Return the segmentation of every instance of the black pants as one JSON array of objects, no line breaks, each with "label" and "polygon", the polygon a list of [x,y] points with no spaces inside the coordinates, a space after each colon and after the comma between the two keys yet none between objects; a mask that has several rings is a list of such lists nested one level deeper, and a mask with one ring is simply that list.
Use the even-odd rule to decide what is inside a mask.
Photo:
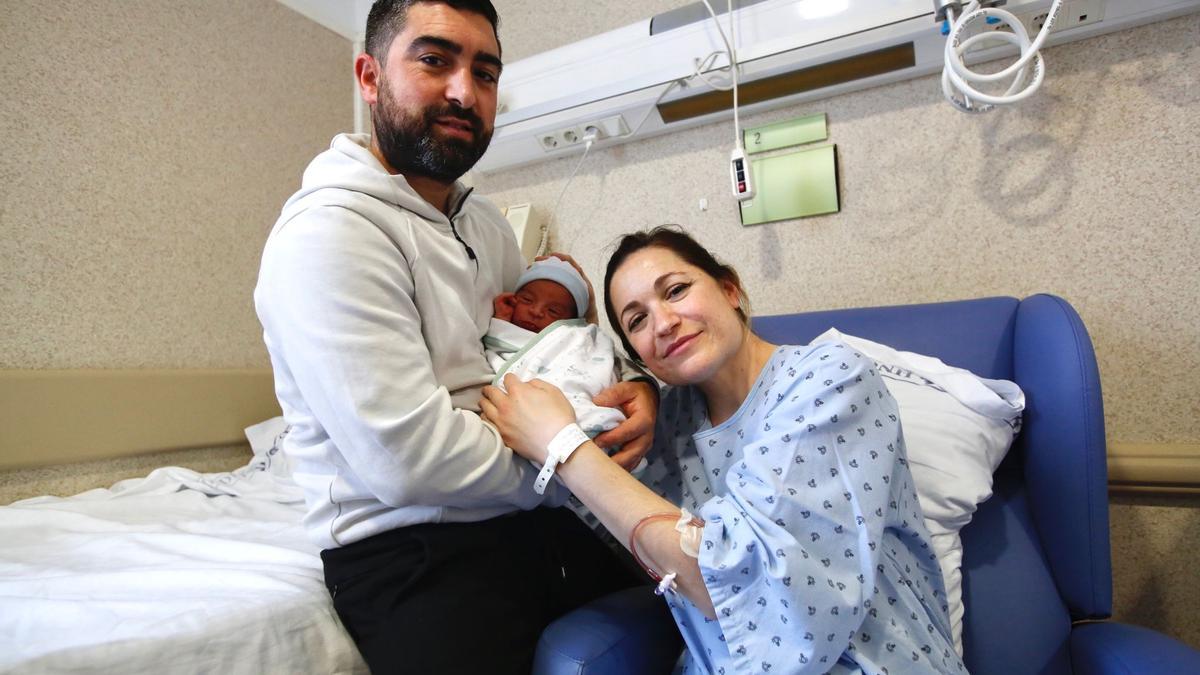
[{"label": "black pants", "polygon": [[374,674],[417,673],[423,675],[503,673],[529,675],[537,640],[544,627],[560,615],[599,596],[644,582],[567,509],[542,508],[486,521],[461,524],[423,524],[386,532],[341,548],[322,551],[325,579],[337,612]]}]

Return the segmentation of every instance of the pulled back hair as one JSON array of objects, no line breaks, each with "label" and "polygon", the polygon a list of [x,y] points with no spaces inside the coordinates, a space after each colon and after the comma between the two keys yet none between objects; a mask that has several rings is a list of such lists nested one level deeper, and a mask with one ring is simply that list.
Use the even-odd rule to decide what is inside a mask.
[{"label": "pulled back hair", "polygon": [[386,61],[387,52],[396,35],[402,32],[406,23],[408,11],[414,5],[420,3],[438,3],[447,5],[457,10],[473,12],[486,18],[491,25],[499,46],[498,28],[499,18],[491,0],[376,0],[368,15],[365,32],[365,51],[382,64]]},{"label": "pulled back hair", "polygon": [[749,326],[750,304],[737,272],[732,266],[719,261],[704,247],[684,231],[681,226],[671,224],[656,227],[651,230],[632,233],[621,238],[607,265],[604,282],[606,316],[612,328],[620,338],[622,345],[628,356],[639,364],[643,363],[642,359],[629,341],[621,324],[611,297],[611,283],[617,269],[634,253],[646,248],[657,247],[671,251],[685,262],[700,269],[719,283],[728,281],[737,289],[740,306],[735,310],[744,326]]}]

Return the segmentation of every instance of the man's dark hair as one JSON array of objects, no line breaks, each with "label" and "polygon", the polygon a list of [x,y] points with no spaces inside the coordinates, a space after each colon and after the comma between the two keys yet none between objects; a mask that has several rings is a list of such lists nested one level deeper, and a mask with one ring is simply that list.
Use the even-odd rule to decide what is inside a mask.
[{"label": "man's dark hair", "polygon": [[698,242],[676,225],[662,225],[647,231],[633,232],[622,237],[608,262],[604,279],[605,309],[610,325],[618,336],[628,356],[641,365],[643,360],[633,347],[622,326],[611,298],[611,283],[616,271],[630,255],[645,248],[658,247],[671,251],[685,262],[698,268],[718,282],[731,282],[738,292],[741,306],[735,310],[742,324],[749,327],[750,304],[737,271],[730,265],[722,263]]},{"label": "man's dark hair", "polygon": [[365,51],[382,64],[386,59],[388,49],[396,35],[403,31],[406,21],[408,11],[413,5],[424,2],[445,4],[459,11],[469,11],[485,17],[490,23],[499,46],[498,28],[499,17],[490,0],[376,0],[369,13],[366,24],[365,41]]}]

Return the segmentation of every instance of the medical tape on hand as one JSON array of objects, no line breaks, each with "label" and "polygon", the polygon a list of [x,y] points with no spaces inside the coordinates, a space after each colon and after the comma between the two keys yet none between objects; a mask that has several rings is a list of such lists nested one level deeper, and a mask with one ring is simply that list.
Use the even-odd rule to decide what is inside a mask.
[{"label": "medical tape on hand", "polygon": [[554,437],[547,446],[547,456],[544,464],[534,482],[534,489],[537,494],[543,494],[555,472],[558,464],[564,463],[577,448],[590,439],[577,424],[572,423],[563,427]]}]

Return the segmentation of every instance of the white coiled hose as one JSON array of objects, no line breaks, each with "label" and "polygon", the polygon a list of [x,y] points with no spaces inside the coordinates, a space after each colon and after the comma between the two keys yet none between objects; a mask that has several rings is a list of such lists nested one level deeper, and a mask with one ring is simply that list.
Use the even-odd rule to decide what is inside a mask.
[{"label": "white coiled hose", "polygon": [[[1045,70],[1040,51],[1048,36],[1063,4],[1063,0],[1054,0],[1048,12],[1047,19],[1035,39],[1031,40],[1021,20],[1009,11],[992,7],[983,8],[978,0],[973,0],[962,7],[962,15],[956,16],[952,8],[948,13],[949,32],[945,46],[942,85],[944,96],[959,110],[969,113],[982,113],[992,110],[995,106],[1013,104],[1025,99],[1037,91],[1044,78]],[[1017,61],[1000,71],[992,74],[977,73],[966,66],[964,56],[970,48],[989,41],[1017,45],[1021,53]],[[964,40],[960,36],[975,22],[987,22],[990,17],[1008,26],[1012,32],[1000,30],[985,30]],[[1012,77],[1012,82],[1006,91],[999,95],[987,94],[975,88],[976,84],[1002,81]]]}]

